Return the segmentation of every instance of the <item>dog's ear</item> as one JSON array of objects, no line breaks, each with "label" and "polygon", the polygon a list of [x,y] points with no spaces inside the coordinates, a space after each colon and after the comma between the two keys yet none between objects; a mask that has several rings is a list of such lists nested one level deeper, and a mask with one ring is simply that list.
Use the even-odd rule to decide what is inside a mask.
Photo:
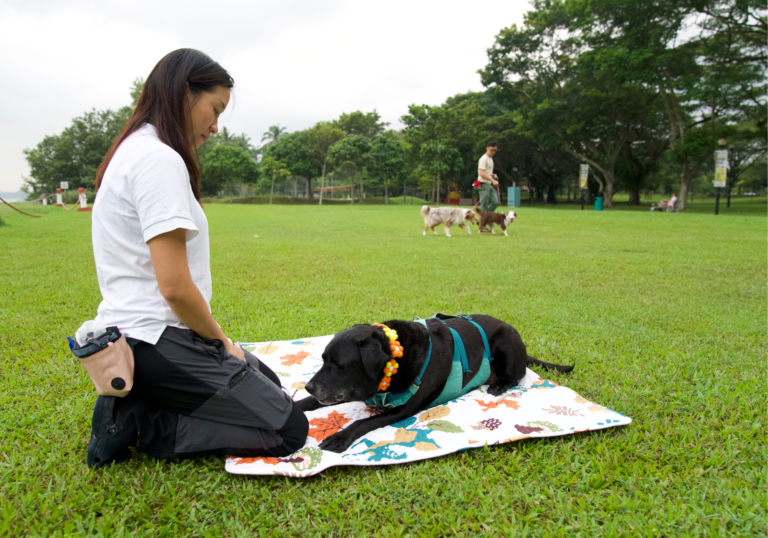
[{"label": "dog's ear", "polygon": [[381,344],[376,338],[368,337],[358,343],[364,368],[371,379],[378,380],[381,376],[385,365],[389,357],[383,350]]}]

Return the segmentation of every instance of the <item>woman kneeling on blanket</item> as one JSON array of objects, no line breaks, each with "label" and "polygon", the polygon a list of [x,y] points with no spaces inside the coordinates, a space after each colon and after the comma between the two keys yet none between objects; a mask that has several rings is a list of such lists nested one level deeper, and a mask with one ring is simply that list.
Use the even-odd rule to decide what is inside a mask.
[{"label": "woman kneeling on blanket", "polygon": [[134,386],[125,398],[98,396],[94,410],[86,463],[98,467],[130,459],[130,446],[158,458],[205,454],[284,457],[304,446],[308,430],[307,419],[281,387],[279,378],[254,356],[232,344],[212,316],[209,304],[212,293],[207,219],[200,203],[200,174],[196,161],[196,149],[212,134],[218,132],[218,118],[228,104],[234,82],[225,69],[201,52],[182,48],[165,56],[150,73],[132,117],[113,143],[98,170],[95,183],[98,193],[93,209],[92,234],[95,262],[102,299],[96,320],[105,326],[117,326],[132,346],[135,361]]}]

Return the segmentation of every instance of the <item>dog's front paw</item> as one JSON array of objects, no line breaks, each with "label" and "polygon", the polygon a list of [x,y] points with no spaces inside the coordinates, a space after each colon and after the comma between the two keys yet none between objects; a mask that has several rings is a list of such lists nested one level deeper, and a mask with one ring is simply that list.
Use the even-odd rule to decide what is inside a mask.
[{"label": "dog's front paw", "polygon": [[352,445],[354,438],[350,439],[348,435],[344,435],[345,431],[343,430],[324,439],[319,445],[320,449],[332,452],[339,453],[343,452]]},{"label": "dog's front paw", "polygon": [[493,384],[488,386],[487,393],[495,396],[499,396],[503,394],[509,390],[514,385],[511,383],[499,383]]}]

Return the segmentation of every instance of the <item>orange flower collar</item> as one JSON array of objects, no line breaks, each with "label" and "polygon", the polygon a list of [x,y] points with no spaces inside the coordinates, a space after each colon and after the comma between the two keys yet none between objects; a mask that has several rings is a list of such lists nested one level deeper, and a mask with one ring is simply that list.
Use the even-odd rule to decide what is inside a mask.
[{"label": "orange flower collar", "polygon": [[390,348],[393,358],[386,363],[384,370],[384,375],[380,383],[378,389],[384,391],[391,385],[391,376],[397,373],[399,365],[394,359],[403,357],[403,349],[401,345],[397,340],[398,336],[396,331],[383,324],[374,323],[373,326],[381,327],[390,341]]}]

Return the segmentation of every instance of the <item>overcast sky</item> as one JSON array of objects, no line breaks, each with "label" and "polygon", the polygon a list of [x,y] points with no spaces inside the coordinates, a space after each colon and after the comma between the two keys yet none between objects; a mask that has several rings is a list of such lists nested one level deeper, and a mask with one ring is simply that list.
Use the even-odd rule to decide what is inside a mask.
[{"label": "overcast sky", "polygon": [[0,191],[17,191],[29,171],[22,149],[34,147],[46,135],[59,133],[76,117],[91,109],[115,109],[130,103],[129,88],[136,76],[147,76],[160,57],[177,48],[190,47],[204,51],[229,70],[235,80],[234,100],[219,122],[237,133],[246,133],[257,146],[269,125],[279,124],[291,131],[304,129],[319,121],[336,119],[343,112],[376,110],[395,128],[402,128],[398,118],[407,112],[408,104],[440,104],[453,94],[483,89],[476,71],[486,65],[486,52],[501,29],[520,22],[529,5],[527,0],[474,2],[418,0],[381,2],[296,0],[292,1],[231,0],[174,2],[161,0],[0,0],[0,173]]}]

